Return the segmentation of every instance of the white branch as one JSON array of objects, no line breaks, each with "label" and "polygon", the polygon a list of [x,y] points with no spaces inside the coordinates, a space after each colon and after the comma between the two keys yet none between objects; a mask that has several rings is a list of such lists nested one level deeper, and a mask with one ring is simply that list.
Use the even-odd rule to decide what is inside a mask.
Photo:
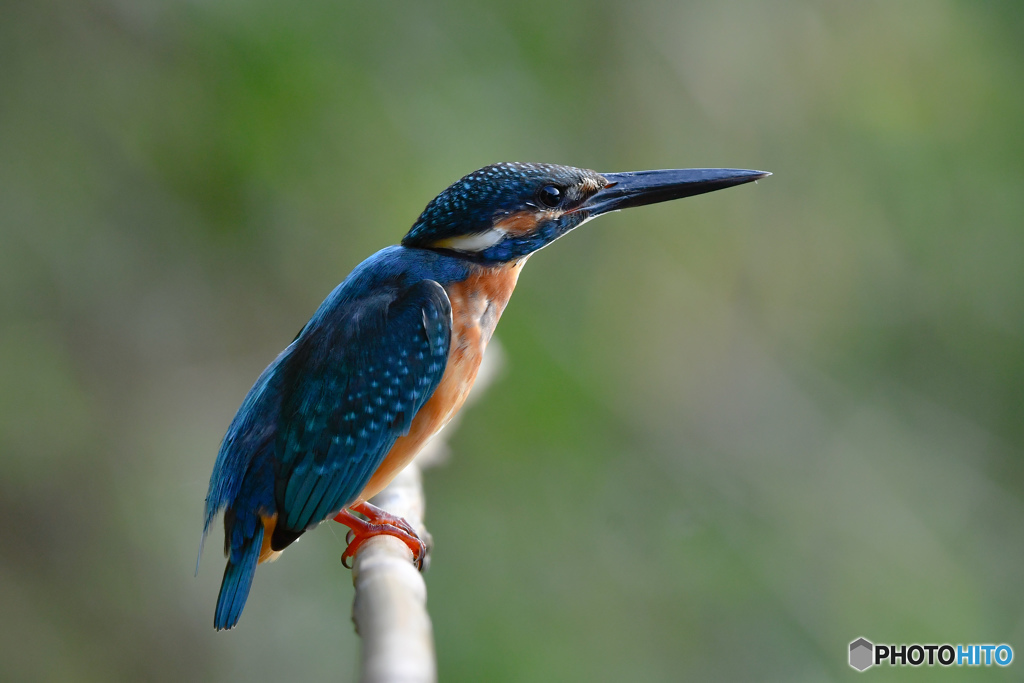
[{"label": "white branch", "polygon": [[[426,587],[423,576],[412,564],[412,553],[404,543],[396,538],[382,535],[367,540],[356,554],[353,566],[354,599],[353,620],[362,639],[362,683],[433,683],[437,679],[432,626],[426,607]],[[423,524],[425,502],[423,493],[421,469],[443,461],[446,453],[445,435],[451,434],[452,424],[433,438],[413,462],[380,493],[372,499],[372,503],[408,521],[428,547],[423,569],[429,566],[431,539]],[[495,340],[491,341],[469,400],[477,399],[497,375],[503,360],[503,352]]]},{"label": "white branch", "polygon": [[[354,594],[353,617],[357,631],[362,638],[362,683],[427,683],[437,680],[431,621],[426,609],[426,586],[422,575],[412,563],[412,553],[404,543],[395,537],[381,535],[367,540],[356,555],[353,567]],[[422,524],[423,500],[420,468],[414,462],[397,476],[388,487],[372,500],[374,504],[406,519],[429,545],[429,538]]]}]

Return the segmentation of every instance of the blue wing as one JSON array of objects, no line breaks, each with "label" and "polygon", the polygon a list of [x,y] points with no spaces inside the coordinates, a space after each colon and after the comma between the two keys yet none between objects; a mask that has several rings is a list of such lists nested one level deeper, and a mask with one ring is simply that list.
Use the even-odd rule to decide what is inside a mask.
[{"label": "blue wing", "polygon": [[233,505],[241,490],[243,481],[252,462],[269,456],[274,444],[281,402],[279,369],[292,349],[291,345],[269,366],[265,369],[248,393],[230,425],[220,447],[211,477],[205,509],[204,537],[217,513],[225,506]]},{"label": "blue wing", "polygon": [[212,475],[206,505],[204,536],[217,512],[225,506],[225,549],[228,559],[215,613],[215,628],[233,628],[243,610],[252,582],[265,534],[261,516],[278,515],[270,547],[278,551],[305,531],[355,500],[398,437],[408,432],[414,416],[437,388],[446,367],[451,337],[451,306],[443,287],[433,280],[421,280],[409,286],[377,287],[373,296],[355,297],[344,282],[325,302],[288,348],[263,372],[242,403],[222,443]]},{"label": "blue wing", "polygon": [[442,286],[433,280],[422,280],[405,288],[381,291],[317,315],[301,333],[280,371],[283,393],[275,447],[275,495],[279,530],[302,533],[355,500],[398,437],[407,433],[415,415],[433,393],[442,378],[447,362],[451,338],[451,304]]},{"label": "blue wing", "polygon": [[247,395],[231,424],[221,445],[214,468],[207,497],[203,533],[204,539],[214,518],[220,509],[228,507],[224,520],[225,532],[225,553],[228,559],[218,599],[214,624],[217,629],[229,629],[236,624],[247,599],[262,546],[264,531],[261,514],[271,514],[274,504],[272,459],[281,400],[279,371],[292,349],[291,345],[263,372]]}]

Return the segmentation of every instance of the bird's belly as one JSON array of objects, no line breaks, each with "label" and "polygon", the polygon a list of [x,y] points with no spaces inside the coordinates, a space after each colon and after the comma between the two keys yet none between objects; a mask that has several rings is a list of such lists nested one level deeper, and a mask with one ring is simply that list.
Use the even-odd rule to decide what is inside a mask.
[{"label": "bird's belly", "polygon": [[408,434],[398,438],[354,503],[367,500],[381,491],[418,453],[430,438],[452,419],[463,404],[476,378],[487,344],[510,297],[525,259],[494,268],[482,268],[465,280],[445,286],[452,306],[452,336],[448,361],[441,381],[433,394],[414,417]]}]

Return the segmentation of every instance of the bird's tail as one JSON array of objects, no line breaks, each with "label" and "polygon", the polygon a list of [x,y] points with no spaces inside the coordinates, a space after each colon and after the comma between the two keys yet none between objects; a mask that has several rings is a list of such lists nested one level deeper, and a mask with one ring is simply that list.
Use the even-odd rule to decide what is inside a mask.
[{"label": "bird's tail", "polygon": [[218,630],[230,629],[236,625],[245,606],[252,583],[261,550],[264,530],[259,524],[256,535],[243,546],[240,553],[230,553],[219,595],[215,613],[214,627]]}]

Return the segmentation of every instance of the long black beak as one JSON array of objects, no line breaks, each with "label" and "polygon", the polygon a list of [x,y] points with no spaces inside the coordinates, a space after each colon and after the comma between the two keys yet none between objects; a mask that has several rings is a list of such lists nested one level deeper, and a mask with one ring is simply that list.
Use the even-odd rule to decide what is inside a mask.
[{"label": "long black beak", "polygon": [[591,217],[617,210],[672,200],[710,192],[754,181],[772,175],[765,171],[733,169],[676,169],[672,170],[656,170],[601,174],[610,183],[588,199],[578,208],[589,213]]}]

